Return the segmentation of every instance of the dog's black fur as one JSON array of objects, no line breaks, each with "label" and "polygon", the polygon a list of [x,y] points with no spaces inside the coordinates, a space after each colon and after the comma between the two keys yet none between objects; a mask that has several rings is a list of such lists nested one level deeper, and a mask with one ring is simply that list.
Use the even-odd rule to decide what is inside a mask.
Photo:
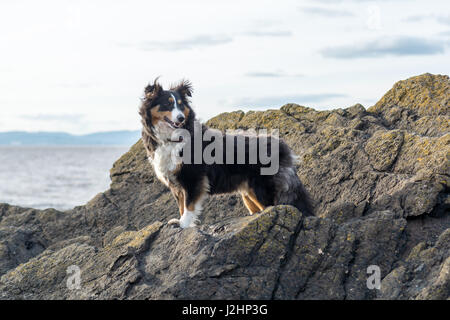
[{"label": "dog's black fur", "polygon": [[[283,204],[293,205],[305,215],[313,215],[313,207],[306,191],[295,172],[294,154],[283,140],[279,139],[279,171],[274,175],[261,175],[260,169],[270,165],[262,165],[258,155],[257,164],[248,164],[250,139],[261,139],[261,136],[250,136],[246,135],[245,142],[246,164],[237,164],[237,158],[236,143],[234,143],[234,164],[226,164],[226,154],[221,155],[222,163],[207,164],[203,161],[199,164],[194,164],[194,151],[191,155],[191,164],[181,163],[171,170],[159,174],[159,179],[170,188],[178,203],[183,221],[183,214],[195,212],[192,222],[180,223],[183,227],[191,226],[195,222],[197,211],[197,206],[206,194],[216,194],[236,192],[241,192],[244,201],[251,214],[268,206]],[[192,94],[192,84],[187,81],[182,81],[165,92],[156,79],[153,84],[149,85],[145,88],[145,95],[139,112],[142,118],[143,129],[142,134],[142,140],[156,171],[164,164],[160,160],[163,148],[173,148],[181,141],[173,141],[168,137],[162,137],[158,133],[158,129],[162,127],[175,129],[180,128],[187,129],[193,138],[194,130],[195,113],[191,108],[189,98]],[[168,118],[173,114],[174,107],[184,114],[184,119],[178,126]],[[237,136],[223,135],[223,141],[224,151],[227,142],[230,138],[236,142]],[[264,139],[268,145],[267,150],[270,158],[270,144],[272,139]],[[202,140],[202,152],[210,142]],[[194,150],[194,138],[190,139],[191,150]],[[202,125],[202,132],[210,129]]]}]

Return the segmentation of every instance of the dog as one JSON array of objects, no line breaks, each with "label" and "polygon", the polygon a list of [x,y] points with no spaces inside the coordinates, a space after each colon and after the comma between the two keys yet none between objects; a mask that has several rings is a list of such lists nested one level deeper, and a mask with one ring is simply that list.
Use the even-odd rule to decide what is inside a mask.
[{"label": "dog", "polygon": [[[183,80],[177,84],[171,86],[169,90],[164,90],[157,78],[153,83],[146,86],[139,112],[142,124],[142,141],[157,178],[170,189],[179,207],[180,219],[171,219],[168,224],[178,224],[181,228],[194,227],[198,222],[198,217],[202,209],[202,202],[207,195],[237,192],[241,194],[244,203],[250,214],[259,212],[270,206],[281,204],[292,205],[297,208],[306,216],[313,215],[313,208],[308,194],[296,173],[295,162],[296,156],[282,139],[274,140],[270,137],[264,140],[269,147],[276,141],[279,146],[278,152],[279,166],[277,173],[270,175],[261,175],[261,169],[268,166],[258,159],[255,163],[246,163],[240,164],[235,161],[231,164],[220,161],[208,165],[204,160],[200,162],[191,161],[187,163],[182,161],[183,149],[187,143],[194,149],[194,140],[173,139],[174,130],[182,129],[194,136],[196,116],[190,104],[193,90],[192,84],[188,80]],[[261,137],[244,136],[246,160],[251,156],[250,140],[254,139],[261,144]],[[224,142],[230,141],[236,142],[240,134],[232,136],[228,133],[223,136]],[[235,145],[231,159],[236,160],[238,151]],[[203,133],[210,129],[202,123],[201,132]],[[201,144],[202,152],[208,145],[204,140]],[[227,157],[227,151],[220,155],[215,155],[223,159]]]}]

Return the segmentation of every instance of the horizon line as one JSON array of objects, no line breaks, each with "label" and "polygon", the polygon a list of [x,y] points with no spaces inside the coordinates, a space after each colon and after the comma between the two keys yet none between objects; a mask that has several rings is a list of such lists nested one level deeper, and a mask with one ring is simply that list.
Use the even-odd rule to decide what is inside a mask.
[{"label": "horizon line", "polygon": [[34,131],[16,130],[0,131],[0,134],[13,133],[37,134],[43,133],[52,134],[65,134],[73,136],[83,136],[95,134],[109,133],[130,132],[140,132],[141,130],[142,129],[131,130],[125,129],[123,130],[119,130],[99,131],[95,131],[87,133],[73,133],[66,131],[42,131],[44,130]]}]

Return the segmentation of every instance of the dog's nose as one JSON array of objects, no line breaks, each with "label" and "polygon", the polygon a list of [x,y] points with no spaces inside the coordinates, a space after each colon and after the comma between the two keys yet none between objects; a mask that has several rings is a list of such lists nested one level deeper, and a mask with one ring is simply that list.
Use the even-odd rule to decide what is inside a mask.
[{"label": "dog's nose", "polygon": [[180,123],[182,123],[184,121],[185,117],[182,115],[178,115],[177,117],[177,121]]}]

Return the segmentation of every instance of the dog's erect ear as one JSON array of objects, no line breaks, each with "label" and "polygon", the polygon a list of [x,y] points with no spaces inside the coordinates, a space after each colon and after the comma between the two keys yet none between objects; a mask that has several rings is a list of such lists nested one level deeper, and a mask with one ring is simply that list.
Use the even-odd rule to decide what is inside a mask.
[{"label": "dog's erect ear", "polygon": [[192,96],[193,88],[191,82],[187,80],[183,79],[176,85],[171,87],[171,90],[177,91],[185,100],[187,96],[190,97]]},{"label": "dog's erect ear", "polygon": [[142,123],[144,128],[147,132],[148,135],[151,135],[152,122],[152,118],[150,109],[155,101],[159,96],[163,90],[162,86],[158,82],[158,78],[156,78],[152,84],[147,85],[144,91],[145,96],[142,100],[142,104],[139,110],[139,114],[141,115],[142,119]]},{"label": "dog's erect ear", "polygon": [[145,98],[149,99],[153,99],[159,96],[163,89],[161,85],[158,82],[158,78],[156,78],[153,84],[149,84],[145,89],[144,94],[145,92]]}]

